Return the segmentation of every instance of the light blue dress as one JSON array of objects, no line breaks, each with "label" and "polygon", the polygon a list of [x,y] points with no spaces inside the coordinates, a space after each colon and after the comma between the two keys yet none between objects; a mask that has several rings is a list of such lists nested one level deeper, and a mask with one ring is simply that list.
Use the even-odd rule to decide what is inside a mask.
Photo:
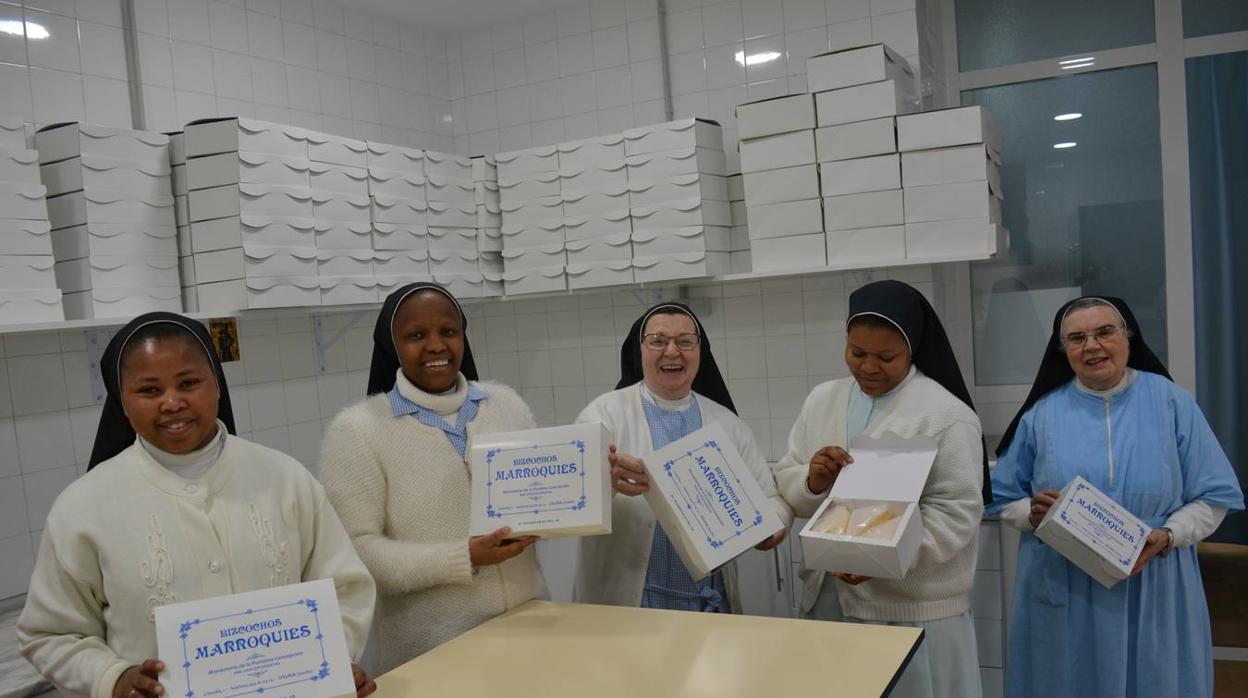
[{"label": "light blue dress", "polygon": [[[1183,547],[1148,563],[1139,575],[1126,579],[1108,590],[1029,532],[1024,532],[1019,552],[1006,674],[1007,694],[1011,698],[1068,696],[1197,697],[1213,695],[1213,674],[1210,622],[1194,545]],[[1154,528],[1163,526],[1169,515],[1193,499],[1230,510],[1243,509],[1242,491],[1230,464],[1192,396],[1160,375],[1139,371],[1128,388],[1106,399],[1070,383],[1051,391],[1023,415],[1014,438],[992,473],[994,501],[988,512],[996,513],[1009,503],[1045,489],[1059,490],[1079,474]]]},{"label": "light blue dress", "polygon": [[[716,571],[702,580],[693,580],[661,525],[656,522],[640,607],[647,608],[709,612],[731,612],[722,572]],[[642,396],[643,409],[650,432],[653,449],[657,450],[703,427],[702,418],[696,397],[691,395],[688,407],[684,409],[668,409],[658,406],[644,390]]]}]

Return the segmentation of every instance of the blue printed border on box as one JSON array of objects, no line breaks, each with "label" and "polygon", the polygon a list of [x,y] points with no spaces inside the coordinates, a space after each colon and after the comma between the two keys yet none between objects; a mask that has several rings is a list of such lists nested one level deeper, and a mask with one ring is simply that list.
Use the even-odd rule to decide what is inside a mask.
[{"label": "blue printed border on box", "polygon": [[673,471],[678,463],[691,458],[700,463],[711,458],[715,459],[717,465],[727,466],[727,461],[718,443],[713,440],[707,440],[703,444],[664,464],[664,475],[673,482],[679,501],[676,510],[687,530],[700,532],[704,537],[708,545],[715,549],[722,547],[731,539],[740,537],[749,531],[760,526],[764,520],[764,515],[759,505],[748,495],[736,471],[726,467],[721,468],[721,472],[731,476],[736,486],[735,490],[742,499],[747,514],[752,514],[746,525],[736,530],[729,536],[717,539],[703,518],[692,516],[694,495],[675,475]]},{"label": "blue printed border on box", "polygon": [[[489,449],[486,454],[487,473],[486,490],[487,495],[486,512],[487,518],[500,519],[509,516],[532,515],[560,511],[579,511],[585,509],[587,503],[585,479],[586,471],[584,464],[586,445],[583,440],[571,440],[508,448]],[[495,509],[493,500],[494,462],[499,455],[510,452],[531,451],[558,446],[570,446],[577,448],[578,457],[577,466],[581,492],[577,501],[571,506],[552,506],[517,509],[513,511],[499,511]]]},{"label": "blue printed border on box", "polygon": [[318,602],[314,599],[300,599],[293,602],[260,609],[248,609],[236,613],[207,618],[194,618],[179,622],[179,637],[181,641],[184,659],[181,666],[186,676],[187,689],[184,698],[195,698],[196,694],[191,682],[189,670],[193,661],[187,646],[187,639],[192,629],[199,625],[237,618],[243,618],[282,609],[302,606],[309,611],[316,628],[316,633],[313,638],[317,642],[321,656],[321,661],[318,671],[311,676],[267,687],[260,687],[237,693],[220,696],[220,698],[239,698],[243,696],[261,695],[274,690],[302,683],[323,681],[333,673],[325,652],[324,639],[319,620]]}]

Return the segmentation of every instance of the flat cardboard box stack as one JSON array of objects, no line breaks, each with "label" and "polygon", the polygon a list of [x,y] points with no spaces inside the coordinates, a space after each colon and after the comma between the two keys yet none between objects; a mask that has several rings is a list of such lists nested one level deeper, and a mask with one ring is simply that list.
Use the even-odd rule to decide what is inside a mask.
[{"label": "flat cardboard box stack", "polygon": [[189,210],[187,199],[189,191],[187,187],[185,139],[184,131],[165,132],[169,139],[169,158],[171,177],[171,190],[174,197],[177,248],[183,308],[185,312],[199,312],[198,295],[195,283],[193,250],[190,237]]},{"label": "flat cardboard box stack", "polygon": [[[322,296],[317,274],[315,200],[311,185],[312,169],[309,133],[303,129],[250,119],[229,117],[195,120],[185,127],[187,197],[196,292],[201,311],[318,305]],[[322,212],[327,202],[338,200],[321,195]]]},{"label": "flat cardboard box stack", "polygon": [[428,239],[425,164],[425,153],[421,150],[370,141],[365,144],[371,210],[372,248],[375,252],[377,289],[379,299],[406,283],[430,278],[428,259],[429,243]]},{"label": "flat cardboard box stack", "polygon": [[367,144],[362,141],[316,132],[307,132],[309,179],[312,199],[315,252],[315,268],[319,286],[319,303],[325,305],[344,305],[375,302],[379,297],[374,263],[394,264],[394,259],[376,260],[372,244],[372,226]]},{"label": "flat cardboard box stack", "polygon": [[496,158],[500,199],[504,290],[508,295],[563,290],[567,288],[566,268],[567,262],[564,233],[564,209],[559,168],[559,152],[556,145],[497,153]]},{"label": "flat cardboard box stack", "polygon": [[903,260],[904,256],[903,202],[900,159],[896,147],[895,124],[897,116],[917,109],[914,72],[905,60],[881,43],[813,56],[808,61],[808,71],[815,71],[809,82],[815,92],[818,123],[816,142],[824,209],[828,264],[838,266]]},{"label": "flat cardboard box stack", "polygon": [[628,130],[623,133],[632,231],[634,280],[644,282],[722,275],[731,271],[730,247],[731,207],[728,202],[726,159],[721,126],[715,121],[687,118]]},{"label": "flat cardboard box stack", "polygon": [[630,195],[625,153],[625,138],[623,132],[604,136],[559,143],[560,179],[564,213],[564,232],[566,243],[568,288],[575,289],[633,283],[633,229],[630,213]]},{"label": "flat cardboard box stack", "polygon": [[480,156],[472,158],[472,176],[477,219],[476,226],[477,239],[479,282],[474,277],[462,276],[460,284],[472,287],[467,297],[491,295],[501,295],[504,269],[502,253],[503,248],[501,202],[498,183],[497,164],[494,156]]},{"label": "flat cardboard box stack", "polygon": [[1000,136],[992,115],[981,107],[974,106],[926,112],[897,117],[897,136],[904,190],[904,256],[910,259],[941,259],[994,254],[1004,246],[1008,234],[1001,225]]},{"label": "flat cardboard box stack", "polygon": [[0,118],[0,323],[59,321],[63,319],[63,308],[53,268],[54,261],[52,241],[45,197],[46,188],[41,184],[38,152],[27,149],[23,120],[16,118]]},{"label": "flat cardboard box stack", "polygon": [[758,271],[778,270],[823,265],[826,261],[823,213],[821,206],[814,134],[816,119],[813,95],[802,93],[746,103],[737,107],[744,200],[748,215],[752,269]]},{"label": "flat cardboard box stack", "polygon": [[41,178],[48,191],[47,211],[51,226],[56,281],[62,292],[66,318],[126,317],[149,311],[181,311],[183,307],[178,262],[176,219],[169,155],[169,136],[162,134],[73,123],[48,125],[36,133]]},{"label": "flat cardboard box stack", "polygon": [[732,273],[747,273],[752,271],[751,247],[748,224],[748,208],[745,201],[743,178],[741,173],[729,174],[727,180],[729,203],[731,212],[732,226],[730,230],[730,264]]},{"label": "flat cardboard box stack", "polygon": [[435,279],[464,279],[475,280],[480,278],[477,222],[478,218],[472,162],[470,158],[433,151],[425,151],[425,163],[429,257],[429,268]]}]

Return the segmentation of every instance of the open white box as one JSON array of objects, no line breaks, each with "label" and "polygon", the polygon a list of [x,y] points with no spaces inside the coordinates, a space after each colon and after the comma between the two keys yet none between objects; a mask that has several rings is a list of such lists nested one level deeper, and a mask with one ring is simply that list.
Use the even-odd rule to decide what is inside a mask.
[{"label": "open white box", "polygon": [[712,423],[644,457],[652,486],[644,496],[693,579],[701,579],[782,529],[783,524],[774,506],[760,488],[731,439],[720,425]]},{"label": "open white box", "polygon": [[[853,440],[850,451],[855,463],[841,470],[827,498],[799,534],[805,566],[810,569],[855,574],[888,579],[903,579],[917,558],[924,531],[919,510],[919,501],[937,452],[937,443],[930,437],[902,438],[890,432],[878,438],[861,436]],[[829,507],[839,503],[851,508],[883,504],[900,520],[892,540],[880,540],[856,536],[827,534],[814,530]]]},{"label": "open white box", "polygon": [[472,481],[470,535],[485,535],[505,526],[510,527],[512,536],[536,535],[547,537],[610,534],[612,529],[612,494],[609,475],[608,454],[609,434],[600,422],[478,435],[473,438],[470,451]]},{"label": "open white box", "polygon": [[1150,527],[1082,477],[1077,476],[1063,488],[1057,501],[1048,511],[1036,528],[1035,535],[1108,589],[1128,576],[1146,543]]}]

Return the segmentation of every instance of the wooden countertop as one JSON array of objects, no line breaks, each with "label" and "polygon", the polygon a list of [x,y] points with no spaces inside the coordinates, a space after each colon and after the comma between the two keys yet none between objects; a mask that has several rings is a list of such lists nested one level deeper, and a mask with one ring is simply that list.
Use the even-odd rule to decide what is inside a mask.
[{"label": "wooden countertop", "polygon": [[855,698],[884,695],[922,640],[922,630],[914,628],[531,601],[478,627],[378,678],[377,698],[471,697],[510,698],[657,698],[661,696],[713,698],[838,695]]}]

